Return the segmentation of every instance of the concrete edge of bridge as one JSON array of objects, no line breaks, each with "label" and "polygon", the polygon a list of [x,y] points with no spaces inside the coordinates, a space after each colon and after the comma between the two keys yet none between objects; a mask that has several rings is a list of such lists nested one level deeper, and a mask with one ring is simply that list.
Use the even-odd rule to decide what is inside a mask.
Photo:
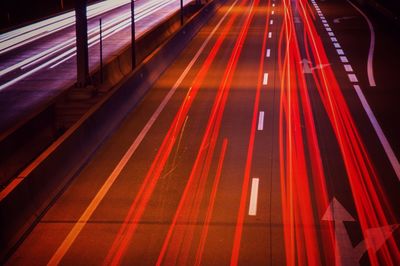
[{"label": "concrete edge of bridge", "polygon": [[[87,111],[81,118],[62,134],[16,177],[0,191],[0,218],[2,228],[0,232],[0,262],[5,261],[25,238],[48,209],[63,192],[68,185],[84,166],[93,154],[146,94],[157,79],[175,59],[200,29],[212,16],[225,0],[216,0],[207,2],[202,8],[186,21],[184,25],[173,32],[166,40],[147,56],[142,55],[143,60],[133,72],[128,72],[118,81],[112,73],[107,81],[113,88]],[[116,67],[123,72],[130,64],[129,60],[122,56],[109,62],[109,71],[113,72]],[[35,119],[54,119],[54,113],[58,99],[39,112]],[[154,41],[151,37],[143,38],[143,44]],[[19,133],[19,138],[30,132],[21,127],[23,134]],[[63,92],[62,97],[68,97],[68,92]],[[129,51],[128,47],[124,52],[126,57]],[[52,120],[50,127],[55,127]],[[173,29],[168,26],[167,31]],[[41,114],[45,118],[40,118]]]}]

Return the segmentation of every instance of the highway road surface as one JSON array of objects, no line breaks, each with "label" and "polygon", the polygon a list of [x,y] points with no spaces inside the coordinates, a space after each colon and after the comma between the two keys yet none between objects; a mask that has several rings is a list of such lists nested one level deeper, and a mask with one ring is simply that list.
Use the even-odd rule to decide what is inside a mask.
[{"label": "highway road surface", "polygon": [[6,265],[117,265],[400,265],[400,219],[399,106],[400,94],[398,88],[400,51],[396,50],[400,41],[395,29],[373,13],[367,13],[345,0],[228,0],[156,83],[146,97],[101,147],[49,209],[7,261]]}]

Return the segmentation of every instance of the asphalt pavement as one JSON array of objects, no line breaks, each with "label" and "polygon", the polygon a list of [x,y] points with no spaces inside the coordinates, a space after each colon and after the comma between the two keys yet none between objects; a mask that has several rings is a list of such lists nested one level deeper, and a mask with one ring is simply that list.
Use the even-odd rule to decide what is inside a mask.
[{"label": "asphalt pavement", "polygon": [[365,17],[345,0],[235,0],[228,0],[159,79],[143,100],[101,147],[50,208],[9,259],[6,265],[96,265],[100,264],[149,265],[358,265],[400,265],[399,211],[399,126],[397,120],[399,93],[396,89],[399,51],[391,50],[399,40],[379,18],[369,18],[375,34],[374,59],[371,59],[371,29]]}]

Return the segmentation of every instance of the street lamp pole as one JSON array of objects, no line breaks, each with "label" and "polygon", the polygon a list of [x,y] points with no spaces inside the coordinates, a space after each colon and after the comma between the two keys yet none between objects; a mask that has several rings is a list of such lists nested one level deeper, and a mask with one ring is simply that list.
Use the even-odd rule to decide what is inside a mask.
[{"label": "street lamp pole", "polygon": [[184,21],[184,15],[183,4],[183,0],[180,0],[180,10],[181,8],[180,12],[181,10],[180,15],[181,25],[183,25]]},{"label": "street lamp pole", "polygon": [[88,85],[89,81],[89,73],[88,50],[88,45],[87,22],[87,0],[75,0],[76,34],[77,63],[77,87],[84,87]]},{"label": "street lamp pole", "polygon": [[136,51],[135,26],[135,14],[134,16],[135,7],[134,0],[131,0],[131,55],[132,71],[136,66]]}]

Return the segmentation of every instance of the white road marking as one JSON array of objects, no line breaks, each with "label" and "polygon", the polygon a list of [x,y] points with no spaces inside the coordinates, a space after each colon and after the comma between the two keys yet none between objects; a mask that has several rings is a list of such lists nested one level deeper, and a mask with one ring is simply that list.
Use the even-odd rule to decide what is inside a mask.
[{"label": "white road marking", "polygon": [[344,67],[347,72],[353,72],[352,66],[348,64],[344,64]]},{"label": "white road marking", "polygon": [[343,17],[340,17],[333,20],[334,23],[337,24],[341,22],[342,20],[346,20],[354,18],[354,16],[347,16]]},{"label": "white road marking", "polygon": [[275,7],[275,4],[273,2],[272,7]]},{"label": "white road marking", "polygon": [[332,37],[335,36],[333,32],[328,32],[328,35]]},{"label": "white road marking", "polygon": [[398,228],[399,224],[387,225],[382,227],[368,228],[364,234],[364,239],[353,246],[351,239],[345,226],[345,222],[355,222],[355,220],[352,216],[340,203],[335,197],[333,199],[322,218],[322,221],[327,221],[334,222],[334,232],[336,244],[334,248],[336,265],[358,265],[361,258],[368,250],[372,250],[375,254],[381,247],[392,235],[394,231]]},{"label": "white road marking", "polygon": [[397,176],[399,181],[400,181],[400,164],[391,146],[384,133],[366,99],[359,85],[354,85],[354,88],[371,123],[383,147],[385,152],[388,157],[391,164]]},{"label": "white road marking", "polygon": [[329,24],[327,23],[323,23],[324,27],[329,27]]},{"label": "white road marking", "polygon": [[303,73],[307,74],[311,74],[312,72],[311,66],[311,62],[307,59],[305,58],[300,62],[302,65]]},{"label": "white road marking", "polygon": [[267,49],[266,53],[266,57],[270,57],[271,51],[270,49]]},{"label": "white road marking", "polygon": [[269,32],[268,34],[268,38],[272,38],[272,32]]},{"label": "white road marking", "polygon": [[348,63],[349,62],[347,57],[345,56],[340,56],[340,59],[342,63]]},{"label": "white road marking", "polygon": [[[391,164],[394,170],[399,181],[400,181],[400,163],[393,150],[381,127],[367,101],[359,85],[356,84],[353,86],[369,119]],[[357,11],[359,11],[366,20],[370,29],[371,35],[371,39],[367,68],[369,83],[371,87],[376,86],[373,73],[373,58],[375,43],[375,33],[372,24],[366,15],[358,8],[354,4],[347,0]],[[348,76],[351,82],[358,82],[357,78],[355,74],[349,74]],[[350,64],[344,64],[344,69],[348,72],[354,71],[353,70]],[[341,63],[348,63],[349,61],[346,56],[340,56]],[[335,37],[331,37],[331,42],[337,42],[337,39]],[[315,3],[315,1],[313,0],[310,2]],[[329,34],[331,36],[329,31],[328,35]]]},{"label": "white road marking", "polygon": [[341,48],[340,44],[336,42],[332,44],[335,46],[333,47],[337,48]]},{"label": "white road marking", "polygon": [[365,14],[358,7],[354,5],[351,1],[347,0],[347,2],[353,6],[364,18],[366,20],[370,30],[370,36],[371,34],[370,43],[369,53],[368,55],[367,70],[369,83],[371,87],[375,87],[376,83],[374,78],[373,65],[373,61],[375,45],[375,32],[373,26],[371,22]]},{"label": "white road marking", "polygon": [[264,121],[264,111],[260,111],[259,114],[258,129],[260,131],[264,130],[263,129]]},{"label": "white road marking", "polygon": [[268,85],[268,73],[264,73],[263,81],[263,85]]},{"label": "white road marking", "polygon": [[273,20],[272,18],[270,21],[270,25],[272,25],[274,21]]},{"label": "white road marking", "polygon": [[273,10],[272,9],[271,15],[274,15],[275,11]]},{"label": "white road marking", "polygon": [[90,203],[61,244],[53,255],[48,264],[49,265],[58,265],[64,256],[70,248],[87,222],[91,217],[119,175],[135,152],[169,101],[188,73],[202,53],[222,23],[233,8],[237,4],[238,0],[236,0],[230,7],[210,34],[187,66],[184,71],[153,114],[150,119],[129,148],[124,155],[121,160],[102,186]]},{"label": "white road marking", "polygon": [[328,27],[325,29],[329,32],[332,32],[332,29],[329,27]]},{"label": "white road marking", "polygon": [[298,24],[302,23],[300,17],[296,16],[294,17],[294,21],[297,25]]},{"label": "white road marking", "polygon": [[250,198],[249,210],[248,214],[251,216],[255,216],[257,211],[257,206],[258,192],[259,182],[259,178],[252,178],[252,182]]},{"label": "white road marking", "polygon": [[355,74],[348,74],[348,77],[350,81],[354,83],[354,82],[358,82],[358,80]]},{"label": "white road marking", "polygon": [[341,49],[336,49],[336,50],[339,56],[340,55],[344,55],[344,51]]}]

